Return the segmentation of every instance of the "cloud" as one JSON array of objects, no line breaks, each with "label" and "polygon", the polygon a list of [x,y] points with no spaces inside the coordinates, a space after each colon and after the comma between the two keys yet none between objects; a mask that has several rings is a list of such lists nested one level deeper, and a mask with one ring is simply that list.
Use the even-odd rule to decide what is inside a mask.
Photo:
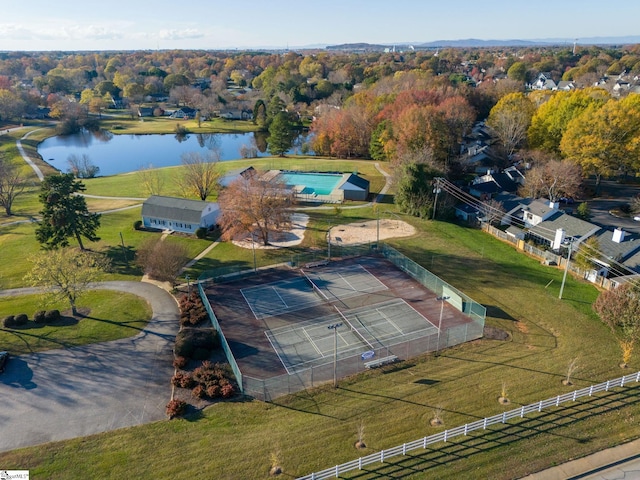
[{"label": "cloud", "polygon": [[86,25],[71,24],[69,25],[60,25],[53,29],[48,25],[44,26],[32,25],[28,27],[18,24],[0,24],[0,39],[24,40],[114,40],[123,38],[124,34],[120,29],[107,26],[90,24]]},{"label": "cloud", "polygon": [[190,39],[203,38],[205,35],[197,29],[189,28],[179,30],[173,29],[165,30],[161,30],[158,35],[160,39],[167,40],[177,40]]}]

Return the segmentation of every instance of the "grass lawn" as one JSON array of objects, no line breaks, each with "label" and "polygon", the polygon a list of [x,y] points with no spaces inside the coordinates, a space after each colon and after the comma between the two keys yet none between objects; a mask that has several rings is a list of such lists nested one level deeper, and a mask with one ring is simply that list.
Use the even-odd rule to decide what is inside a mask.
[{"label": "grass lawn", "polygon": [[174,134],[177,124],[187,129],[189,133],[228,133],[251,132],[256,131],[257,127],[252,122],[242,121],[235,121],[218,118],[207,121],[202,121],[199,127],[197,120],[190,120],[174,119],[166,117],[149,117],[132,119],[129,117],[119,117],[115,118],[103,117],[101,124],[102,128],[110,131],[115,134]]},{"label": "grass lawn", "polygon": [[[487,325],[503,329],[511,334],[509,341],[481,340],[446,350],[438,358],[427,356],[341,381],[338,389],[324,387],[284,397],[271,404],[249,401],[216,404],[191,418],[153,424],[0,454],[0,463],[7,468],[29,468],[35,477],[92,478],[129,475],[144,478],[195,478],[206,472],[218,478],[267,479],[271,455],[276,454],[287,478],[302,475],[450,428],[627,373],[619,368],[620,351],[609,331],[591,311],[590,305],[598,294],[595,288],[569,277],[562,302],[557,297],[563,271],[547,267],[479,231],[439,222],[413,220],[420,233],[410,238],[395,241],[391,244],[488,307]],[[435,478],[442,479],[477,478],[510,479],[638,437],[637,419],[640,414],[640,389],[633,386],[574,403],[568,410],[551,410],[411,454],[343,478],[378,479],[399,477],[413,479]],[[208,261],[221,263],[236,258],[251,264],[251,251],[239,252],[220,244]],[[573,376],[574,387],[562,386],[568,364],[577,357],[579,367]],[[360,452],[354,448],[359,424],[364,425],[366,449]],[[434,428],[428,424],[436,408],[443,410],[444,427]],[[322,237],[321,224],[333,221],[332,214],[315,213],[318,236]],[[502,406],[496,401],[504,381],[512,405]],[[345,210],[340,217],[356,217],[367,212]],[[175,461],[177,450],[181,452],[179,463]]]},{"label": "grass lawn", "polygon": [[88,292],[78,301],[78,307],[81,312],[83,308],[91,308],[86,317],[77,322],[63,322],[59,324],[36,324],[32,321],[34,313],[38,310],[58,309],[66,315],[71,315],[68,304],[60,302],[55,304],[44,304],[41,295],[26,295],[8,298],[0,297],[0,318],[21,313],[27,314],[30,319],[27,326],[5,329],[0,326],[0,348],[9,351],[12,355],[17,355],[58,348],[64,348],[124,338],[136,335],[145,327],[151,317],[151,309],[144,299],[127,293],[97,290]]}]

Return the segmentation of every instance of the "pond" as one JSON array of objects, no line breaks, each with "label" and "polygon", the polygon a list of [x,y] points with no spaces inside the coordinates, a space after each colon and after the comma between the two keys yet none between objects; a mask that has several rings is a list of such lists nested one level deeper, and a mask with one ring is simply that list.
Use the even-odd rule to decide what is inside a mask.
[{"label": "pond", "polygon": [[[87,155],[91,163],[100,169],[98,175],[105,176],[135,171],[151,165],[155,168],[180,165],[182,154],[190,152],[202,152],[211,151],[218,155],[221,161],[233,160],[243,158],[268,156],[265,134],[260,132],[233,134],[229,133],[188,134],[184,135],[169,134],[133,135],[114,135],[107,131],[93,132],[84,131],[73,135],[51,137],[42,142],[38,147],[38,152],[45,161],[60,171],[65,172],[70,171],[69,158],[71,154],[80,159],[83,155]],[[300,153],[306,138],[306,134],[301,134],[296,139],[293,147],[288,153]]]}]

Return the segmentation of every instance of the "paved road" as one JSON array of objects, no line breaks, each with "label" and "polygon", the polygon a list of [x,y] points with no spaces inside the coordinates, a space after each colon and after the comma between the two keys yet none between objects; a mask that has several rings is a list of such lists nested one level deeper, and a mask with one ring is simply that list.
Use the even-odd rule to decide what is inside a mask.
[{"label": "paved road", "polygon": [[[631,218],[618,218],[611,215],[609,211],[619,206],[623,203],[629,203],[632,197],[640,193],[640,188],[635,185],[631,185],[621,184],[614,180],[602,180],[599,196],[589,201],[588,202],[591,212],[591,222],[600,225],[614,227],[621,227],[625,230],[631,232],[640,233],[640,222],[636,222]],[[577,203],[572,207],[577,208]]]},{"label": "paved road", "polygon": [[[169,379],[173,373],[172,360],[172,346],[178,327],[179,310],[176,302],[170,294],[154,285],[138,282],[106,282],[95,285],[99,288],[129,292],[145,298],[151,304],[153,315],[146,329],[134,337],[108,342],[67,349],[53,350],[10,358],[5,374],[0,374],[0,423],[2,427],[0,437],[0,451],[78,437],[151,422],[165,418],[165,407],[170,397],[171,389]],[[15,289],[4,294],[17,294]]]}]

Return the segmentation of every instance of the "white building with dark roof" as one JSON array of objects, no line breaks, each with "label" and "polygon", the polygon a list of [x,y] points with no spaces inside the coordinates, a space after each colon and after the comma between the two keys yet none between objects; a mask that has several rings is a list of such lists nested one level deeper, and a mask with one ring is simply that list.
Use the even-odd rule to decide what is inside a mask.
[{"label": "white building with dark roof", "polygon": [[210,228],[215,226],[220,212],[218,203],[155,195],[150,197],[143,203],[142,210],[142,221],[145,228],[151,228],[188,233],[194,233],[199,228]]}]

